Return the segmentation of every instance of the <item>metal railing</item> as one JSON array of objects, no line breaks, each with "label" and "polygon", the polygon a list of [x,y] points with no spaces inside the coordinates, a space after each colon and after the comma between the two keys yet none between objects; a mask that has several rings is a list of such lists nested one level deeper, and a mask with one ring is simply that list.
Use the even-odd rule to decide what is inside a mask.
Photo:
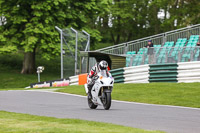
[{"label": "metal railing", "polygon": [[121,55],[126,54],[127,51],[137,51],[141,48],[147,45],[147,41],[150,40],[156,45],[158,45],[158,44],[163,46],[166,41],[172,41],[176,42],[178,38],[188,38],[189,40],[190,35],[200,35],[200,24],[195,25],[191,26],[190,26],[183,28],[167,32],[151,36],[139,39],[124,43],[108,47],[96,50],[96,51],[105,53],[114,54],[119,54]]}]

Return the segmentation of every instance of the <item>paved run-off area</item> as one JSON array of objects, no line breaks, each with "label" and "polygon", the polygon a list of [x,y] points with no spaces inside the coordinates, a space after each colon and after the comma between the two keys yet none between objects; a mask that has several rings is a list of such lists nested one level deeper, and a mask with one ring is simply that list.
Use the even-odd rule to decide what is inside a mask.
[{"label": "paved run-off area", "polygon": [[82,96],[77,96],[69,94],[64,94],[51,92],[39,91],[0,91],[0,110],[22,113],[32,114],[35,115],[48,116],[62,118],[72,118],[103,122],[105,122],[123,125],[133,127],[151,130],[159,130],[169,132],[178,133],[176,132],[185,133],[198,133],[200,130],[200,109],[168,106],[145,104],[141,104],[125,102],[113,101],[112,105],[110,110],[104,110],[103,107],[99,107],[95,110],[90,110],[88,107],[86,98]]}]

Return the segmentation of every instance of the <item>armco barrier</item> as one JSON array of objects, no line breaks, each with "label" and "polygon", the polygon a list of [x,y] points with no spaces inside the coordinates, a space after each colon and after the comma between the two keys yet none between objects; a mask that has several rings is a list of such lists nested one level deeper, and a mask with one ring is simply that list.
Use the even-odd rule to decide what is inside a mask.
[{"label": "armco barrier", "polygon": [[79,80],[78,75],[74,76],[69,77],[70,86],[71,85],[79,85]]},{"label": "armco barrier", "polygon": [[[200,61],[196,61],[194,62],[184,62],[176,64],[164,64],[148,65],[144,65],[128,67],[111,70],[110,71],[110,72],[115,80],[115,83],[140,83],[159,82],[183,82],[187,83],[192,82],[200,82]],[[78,81],[81,79],[80,75],[75,76],[69,77],[70,81],[70,85],[81,85],[85,83],[86,81],[86,75],[85,75],[83,83]]]},{"label": "armco barrier", "polygon": [[176,64],[158,64],[154,65],[150,65],[149,74],[150,74],[149,81],[150,82],[177,82],[177,69],[178,65]]},{"label": "armco barrier", "polygon": [[141,66],[125,67],[124,70],[124,83],[149,83],[149,65],[141,65]]},{"label": "armco barrier", "polygon": [[118,83],[124,83],[124,75],[123,77],[124,73],[124,69],[122,68],[118,68],[120,69],[115,69],[108,71],[112,74],[112,78],[113,77],[115,81],[113,82]]},{"label": "armco barrier", "polygon": [[184,82],[188,83],[193,82],[200,82],[200,61],[196,61],[194,62],[186,62],[178,63],[178,72],[177,79],[179,83]]}]

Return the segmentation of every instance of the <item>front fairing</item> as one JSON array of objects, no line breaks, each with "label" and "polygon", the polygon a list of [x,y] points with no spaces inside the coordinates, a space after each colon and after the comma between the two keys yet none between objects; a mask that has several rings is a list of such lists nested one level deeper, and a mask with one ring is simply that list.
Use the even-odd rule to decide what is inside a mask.
[{"label": "front fairing", "polygon": [[97,82],[101,84],[101,86],[112,86],[113,88],[114,80],[114,79],[110,73],[105,74],[107,75],[100,73],[99,72],[98,77],[99,77],[97,81]]}]

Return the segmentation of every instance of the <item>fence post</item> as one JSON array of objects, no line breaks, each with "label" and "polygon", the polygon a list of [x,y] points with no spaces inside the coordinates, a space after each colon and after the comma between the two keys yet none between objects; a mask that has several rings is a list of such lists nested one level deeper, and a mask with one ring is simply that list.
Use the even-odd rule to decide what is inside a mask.
[{"label": "fence post", "polygon": [[60,32],[61,46],[61,79],[63,79],[63,32],[59,27],[55,26],[56,29]]},{"label": "fence post", "polygon": [[125,46],[124,50],[124,54],[126,54],[128,51],[128,44],[126,44],[128,43],[124,44],[124,48]]},{"label": "fence post", "polygon": [[164,45],[166,41],[167,33],[165,33],[163,34],[163,38],[162,47]]},{"label": "fence post", "polygon": [[74,29],[71,27],[71,30],[75,32],[76,34],[76,40],[75,53],[75,74],[76,76],[77,66],[77,56],[78,42],[78,32]]}]

